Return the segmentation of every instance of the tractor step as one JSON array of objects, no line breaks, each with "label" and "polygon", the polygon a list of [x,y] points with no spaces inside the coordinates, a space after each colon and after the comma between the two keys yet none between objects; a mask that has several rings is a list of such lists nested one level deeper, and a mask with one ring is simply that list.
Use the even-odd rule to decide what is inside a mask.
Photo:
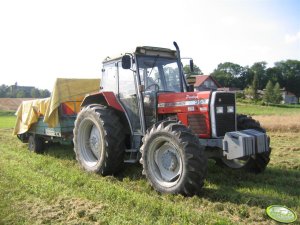
[{"label": "tractor step", "polygon": [[126,149],[125,152],[125,156],[124,163],[134,163],[138,162],[139,158],[139,150],[137,149]]}]

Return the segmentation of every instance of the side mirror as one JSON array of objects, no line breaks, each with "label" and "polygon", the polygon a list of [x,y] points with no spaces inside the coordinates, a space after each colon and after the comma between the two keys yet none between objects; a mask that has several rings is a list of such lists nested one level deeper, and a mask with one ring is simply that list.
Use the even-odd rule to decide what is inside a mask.
[{"label": "side mirror", "polygon": [[122,68],[125,69],[130,69],[131,67],[131,57],[128,55],[124,55],[122,58]]},{"label": "side mirror", "polygon": [[193,72],[194,72],[194,66],[193,59],[191,59],[190,62],[190,71]]}]

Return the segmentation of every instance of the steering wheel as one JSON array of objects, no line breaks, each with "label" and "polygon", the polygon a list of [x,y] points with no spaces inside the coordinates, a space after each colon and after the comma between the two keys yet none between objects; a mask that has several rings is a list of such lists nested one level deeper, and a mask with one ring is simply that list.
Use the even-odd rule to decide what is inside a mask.
[{"label": "steering wheel", "polygon": [[[156,83],[154,83],[148,86],[147,87],[145,90],[145,91],[149,89],[151,88],[149,87],[156,86],[158,91],[159,91],[159,85]],[[155,89],[156,91],[156,88]]]}]

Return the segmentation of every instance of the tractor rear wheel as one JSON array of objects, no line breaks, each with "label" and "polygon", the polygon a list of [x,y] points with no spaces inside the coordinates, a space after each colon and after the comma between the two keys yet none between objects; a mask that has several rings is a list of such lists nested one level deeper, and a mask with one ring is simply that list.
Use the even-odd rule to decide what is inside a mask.
[{"label": "tractor rear wheel", "polygon": [[181,194],[188,196],[191,196],[199,193],[204,183],[204,178],[206,174],[207,166],[207,160],[204,154],[204,147],[200,145],[197,137],[192,132],[192,131],[183,125],[174,121],[167,121],[153,125],[147,132],[143,140],[143,144],[140,150],[142,155],[142,157],[140,161],[143,166],[143,173],[156,191],[164,193]]},{"label": "tractor rear wheel", "polygon": [[36,153],[42,153],[44,152],[44,148],[45,140],[40,137],[36,135],[32,134],[30,134],[28,140],[28,147],[29,151]]},{"label": "tractor rear wheel", "polygon": [[[265,169],[270,160],[270,157],[271,149],[269,146],[269,151],[264,153],[258,154],[253,155],[239,159],[228,160],[225,158],[220,159],[222,160],[217,161],[217,164],[225,165],[226,166],[233,169],[242,169],[248,172],[259,173],[263,172]],[[238,130],[253,129],[265,133],[265,130],[261,127],[259,122],[253,119],[253,118],[246,115],[237,115],[237,126]],[[270,140],[268,137],[268,144],[270,144]]]},{"label": "tractor rear wheel", "polygon": [[123,164],[125,147],[124,142],[125,135],[118,117],[113,110],[112,110],[100,105],[91,105],[83,108],[77,116],[75,123],[75,127],[73,132],[74,136],[73,138],[74,148],[77,160],[84,169],[90,172],[94,172],[103,175],[109,175],[117,173],[121,168]]}]

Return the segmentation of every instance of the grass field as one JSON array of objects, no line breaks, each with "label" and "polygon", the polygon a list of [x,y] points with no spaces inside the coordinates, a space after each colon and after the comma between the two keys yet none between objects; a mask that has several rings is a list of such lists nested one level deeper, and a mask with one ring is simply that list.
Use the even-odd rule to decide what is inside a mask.
[{"label": "grass field", "polygon": [[[257,175],[244,173],[240,171],[233,171],[215,166],[213,161],[210,162],[204,188],[199,196],[188,198],[178,195],[161,195],[153,190],[142,175],[140,165],[126,165],[124,172],[116,177],[104,177],[87,173],[80,169],[77,163],[71,146],[53,146],[47,149],[43,155],[32,154],[27,150],[27,146],[18,141],[16,137],[11,135],[13,129],[1,128],[0,136],[0,224],[277,224],[266,216],[265,209],[268,205],[275,204],[285,205],[293,209],[300,217],[300,132],[286,131],[270,132],[272,151],[270,164],[264,173]],[[0,126],[7,117],[14,117],[7,115],[1,115],[0,120]],[[300,224],[299,219],[293,224]],[[11,128],[14,123],[10,123]]]}]

